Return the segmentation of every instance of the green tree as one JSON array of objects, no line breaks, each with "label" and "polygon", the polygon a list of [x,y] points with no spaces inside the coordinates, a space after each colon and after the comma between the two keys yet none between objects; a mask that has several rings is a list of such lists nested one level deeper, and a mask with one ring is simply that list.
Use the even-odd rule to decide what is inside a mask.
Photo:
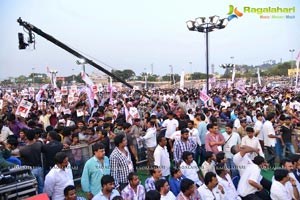
[{"label": "green tree", "polygon": [[204,73],[196,72],[192,74],[191,75],[191,80],[193,80],[206,79],[207,75]]},{"label": "green tree", "polygon": [[162,77],[162,81],[171,81],[170,75],[165,75],[163,76]]},{"label": "green tree", "polygon": [[[130,79],[134,77],[135,76],[135,72],[133,70],[129,69],[124,69],[126,70],[112,70],[112,74],[113,74],[119,78],[125,81]],[[115,80],[114,80],[112,81],[117,81]]]}]

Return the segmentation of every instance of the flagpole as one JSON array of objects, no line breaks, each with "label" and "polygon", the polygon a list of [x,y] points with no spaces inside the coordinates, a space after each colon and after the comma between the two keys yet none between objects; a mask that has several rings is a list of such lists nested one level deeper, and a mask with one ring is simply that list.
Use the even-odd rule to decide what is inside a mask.
[{"label": "flagpole", "polygon": [[259,86],[261,86],[261,82],[260,71],[259,67],[257,67],[257,71],[258,79]]}]

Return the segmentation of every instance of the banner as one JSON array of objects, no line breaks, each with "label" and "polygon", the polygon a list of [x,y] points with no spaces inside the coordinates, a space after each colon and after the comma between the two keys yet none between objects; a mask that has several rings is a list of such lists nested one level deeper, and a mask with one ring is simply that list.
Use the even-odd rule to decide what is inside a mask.
[{"label": "banner", "polygon": [[93,93],[98,93],[99,91],[98,86],[97,85],[93,85],[92,88]]},{"label": "banner", "polygon": [[129,113],[132,117],[132,119],[139,118],[140,118],[139,112],[138,111],[136,107],[130,107],[129,112]]},{"label": "banner", "polygon": [[16,112],[15,114],[25,118],[27,117],[31,108],[33,104],[31,102],[27,101],[24,99],[23,98],[21,102],[17,108]]},{"label": "banner", "polygon": [[202,91],[204,90],[200,91],[200,98],[204,103],[205,105],[207,102],[210,98],[205,92]]},{"label": "banner", "polygon": [[62,86],[61,89],[61,94],[64,95],[68,95],[68,91],[67,86]]},{"label": "banner", "polygon": [[78,93],[77,92],[77,86],[76,85],[72,85],[70,90],[72,94]]}]

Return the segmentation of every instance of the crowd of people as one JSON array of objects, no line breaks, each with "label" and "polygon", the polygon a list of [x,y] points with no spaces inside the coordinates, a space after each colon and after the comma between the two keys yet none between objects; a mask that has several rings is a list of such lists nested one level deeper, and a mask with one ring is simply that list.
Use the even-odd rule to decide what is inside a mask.
[{"label": "crowd of people", "polygon": [[[68,97],[63,95],[60,102],[56,102],[54,92],[51,88],[44,90],[38,99],[29,96],[23,96],[15,90],[1,90],[0,95],[1,104],[0,135],[1,150],[0,157],[0,169],[12,168],[18,165],[30,167],[37,181],[37,193],[45,193],[53,200],[68,199],[66,200],[85,199],[76,195],[72,168],[81,166],[81,188],[87,198],[96,200],[109,199],[143,200],[144,199],[214,200],[300,199],[300,156],[298,152],[299,145],[297,128],[300,123],[300,97],[290,88],[266,88],[262,93],[262,88],[250,87],[243,91],[230,88],[212,88],[209,92],[209,101],[203,101],[197,89],[174,89],[141,91],[129,90],[96,93],[92,101],[86,92],[79,93],[77,99],[68,102]],[[21,99],[26,99],[33,104],[27,117],[21,117],[15,113]],[[93,156],[83,162],[82,152],[74,147],[85,144],[91,147]],[[274,173],[272,180],[267,179],[260,174],[263,169]],[[150,174],[143,185],[140,180],[140,171],[146,171]],[[146,166],[140,164],[141,159],[140,150],[146,151]],[[72,159],[65,151],[72,151]]]}]

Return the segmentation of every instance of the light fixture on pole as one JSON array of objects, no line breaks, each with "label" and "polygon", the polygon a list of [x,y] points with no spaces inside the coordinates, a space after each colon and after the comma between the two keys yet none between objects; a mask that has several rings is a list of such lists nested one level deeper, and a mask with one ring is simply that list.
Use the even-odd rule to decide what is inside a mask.
[{"label": "light fixture on pole", "polygon": [[191,76],[193,72],[192,66],[192,62],[189,62],[191,70]]},{"label": "light fixture on pole", "polygon": [[205,17],[199,17],[195,19],[195,21],[190,20],[186,22],[187,28],[191,31],[195,31],[205,33],[206,37],[206,72],[207,78],[206,76],[206,81],[207,89],[206,87],[207,93],[208,95],[209,91],[209,59],[208,40],[208,33],[213,31],[215,30],[222,29],[226,27],[228,23],[228,19],[227,18],[221,19],[219,19],[219,16],[215,16],[217,15],[209,17],[209,22],[208,20],[207,22]]},{"label": "light fixture on pole", "polygon": [[35,79],[34,81],[35,76],[34,78],[35,74],[34,72],[35,68],[32,68],[33,73],[32,74],[32,84],[34,84]]},{"label": "light fixture on pole", "polygon": [[230,69],[234,69],[235,67],[235,65],[233,64],[220,64],[219,66],[224,69],[225,69],[224,76],[226,76],[227,83],[228,85],[228,81]]},{"label": "light fixture on pole", "polygon": [[172,82],[173,70],[173,66],[171,65],[169,65],[171,71],[170,74],[170,82],[172,86],[172,84],[173,80]]},{"label": "light fixture on pole", "polygon": [[82,65],[82,69],[85,74],[85,64],[87,64],[86,60],[82,58],[83,59],[76,60],[76,62],[78,65]]},{"label": "light fixture on pole", "polygon": [[146,70],[148,69],[144,68],[145,73],[144,71],[145,75],[144,79],[145,77],[145,82],[144,89],[147,90],[147,84],[148,74]]},{"label": "light fixture on pole", "polygon": [[74,79],[74,68],[72,68],[72,82],[74,83],[75,82]]}]

